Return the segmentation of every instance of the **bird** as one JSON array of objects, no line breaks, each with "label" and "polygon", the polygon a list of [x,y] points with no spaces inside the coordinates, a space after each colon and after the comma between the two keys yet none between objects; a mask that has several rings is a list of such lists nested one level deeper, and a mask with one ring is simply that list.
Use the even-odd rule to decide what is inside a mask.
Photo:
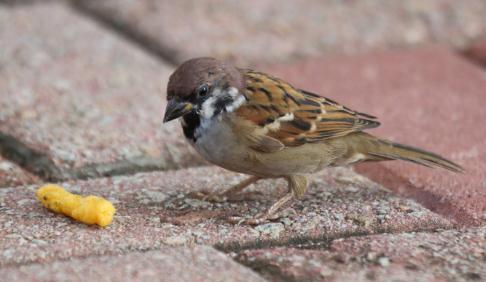
[{"label": "bird", "polygon": [[309,175],[329,167],[346,166],[361,162],[393,160],[402,160],[429,167],[437,167],[456,172],[465,171],[461,166],[434,153],[410,146],[397,143],[370,134],[364,131],[381,125],[374,116],[353,110],[333,100],[293,86],[289,83],[272,75],[246,68],[240,68],[229,62],[209,57],[198,57],[183,62],[169,77],[166,96],[167,102],[163,123],[176,119],[180,119],[184,136],[200,155],[209,162],[228,170],[249,175],[250,177],[224,191],[206,195],[204,199],[217,201],[227,199],[239,194],[248,186],[262,179],[283,178],[288,182],[288,192],[267,209],[253,216],[234,216],[231,220],[250,225],[260,224],[274,218],[283,208],[302,198],[306,192]]}]

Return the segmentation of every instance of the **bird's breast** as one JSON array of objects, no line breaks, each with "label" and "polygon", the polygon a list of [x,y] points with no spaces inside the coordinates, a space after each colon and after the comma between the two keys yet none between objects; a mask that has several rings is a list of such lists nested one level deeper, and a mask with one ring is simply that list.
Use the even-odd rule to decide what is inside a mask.
[{"label": "bird's breast", "polygon": [[235,171],[243,172],[247,170],[251,165],[244,160],[248,160],[248,150],[239,142],[232,129],[230,124],[224,121],[224,118],[215,117],[209,119],[203,118],[197,115],[193,116],[187,115],[182,119],[182,125],[185,136],[198,153],[208,161],[219,166]]}]

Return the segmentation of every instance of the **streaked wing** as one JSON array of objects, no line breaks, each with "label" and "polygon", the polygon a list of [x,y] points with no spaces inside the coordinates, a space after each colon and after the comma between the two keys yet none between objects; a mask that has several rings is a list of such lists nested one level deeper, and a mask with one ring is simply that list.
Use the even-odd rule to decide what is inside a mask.
[{"label": "streaked wing", "polygon": [[[264,151],[268,151],[258,142],[273,143],[278,140],[284,146],[297,146],[302,144],[319,142],[326,139],[338,137],[354,132],[376,127],[380,125],[377,121],[373,120],[375,117],[349,109],[327,98],[321,97],[309,92],[295,88],[282,80],[257,72],[244,70],[246,82],[245,95],[248,99],[248,103],[242,106],[236,111],[237,115],[251,122],[256,126],[252,138],[258,143],[256,147]],[[271,148],[276,148],[275,144]]]}]

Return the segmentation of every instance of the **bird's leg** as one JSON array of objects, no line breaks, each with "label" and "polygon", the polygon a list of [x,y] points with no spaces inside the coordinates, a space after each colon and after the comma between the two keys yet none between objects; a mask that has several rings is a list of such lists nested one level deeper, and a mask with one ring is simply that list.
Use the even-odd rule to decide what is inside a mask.
[{"label": "bird's leg", "polygon": [[261,179],[261,177],[256,176],[252,176],[222,192],[210,193],[199,192],[195,194],[193,194],[194,197],[199,199],[204,200],[216,202],[222,202],[231,199],[237,198],[236,195],[238,194],[247,187]]},{"label": "bird's leg", "polygon": [[264,212],[258,214],[252,218],[234,217],[229,218],[230,221],[234,223],[256,225],[263,223],[270,219],[274,219],[280,210],[295,199],[301,199],[304,195],[306,191],[307,187],[307,180],[306,176],[298,175],[288,176],[287,178],[289,189],[288,193],[281,198],[276,202],[269,208]]}]

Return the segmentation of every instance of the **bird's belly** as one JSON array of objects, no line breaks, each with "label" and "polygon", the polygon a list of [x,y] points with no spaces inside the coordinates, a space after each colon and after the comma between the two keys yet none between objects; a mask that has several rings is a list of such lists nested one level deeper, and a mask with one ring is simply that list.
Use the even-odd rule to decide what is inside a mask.
[{"label": "bird's belly", "polygon": [[277,152],[269,153],[258,152],[239,142],[229,125],[224,123],[214,123],[201,134],[195,142],[191,142],[195,149],[208,161],[223,168],[237,172],[255,175],[265,177],[276,177],[297,174],[313,173],[329,166],[330,159],[326,156],[326,152],[331,148],[323,144],[320,146],[311,146],[305,145],[297,147],[287,148]]}]

